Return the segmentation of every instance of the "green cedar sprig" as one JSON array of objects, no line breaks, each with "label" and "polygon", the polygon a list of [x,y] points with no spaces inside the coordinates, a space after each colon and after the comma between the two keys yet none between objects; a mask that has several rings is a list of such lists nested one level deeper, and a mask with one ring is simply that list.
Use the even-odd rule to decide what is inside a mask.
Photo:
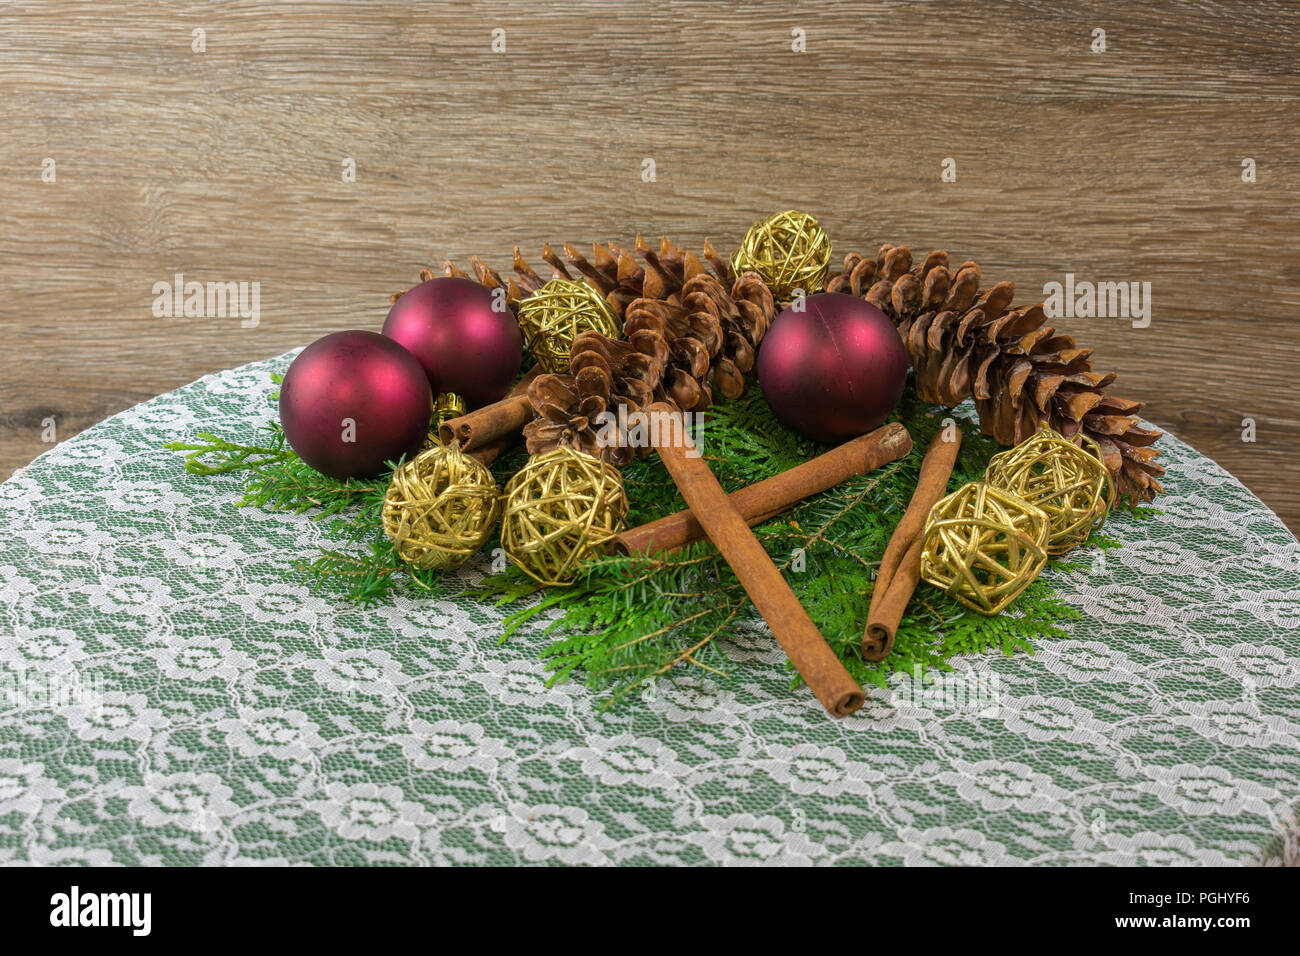
[{"label": "green cedar sprig", "polygon": [[[1080,615],[1056,596],[1048,579],[1040,578],[1002,615],[987,619],[923,582],[900,625],[891,657],[878,665],[861,660],[859,644],[878,562],[916,484],[925,447],[947,420],[947,412],[925,406],[909,389],[895,416],[910,430],[915,444],[910,455],[813,497],[754,530],[834,650],[857,680],[883,686],[893,670],[922,675],[928,669],[948,669],[951,656],[988,650],[1032,652],[1032,641],[1064,635],[1061,624]],[[705,540],[667,557],[597,557],[574,587],[545,589],[512,565],[491,570],[461,595],[506,610],[501,641],[527,628],[551,638],[544,651],[552,683],[578,678],[605,695],[608,706],[646,690],[656,679],[694,671],[722,679],[736,672],[735,649],[772,645],[739,582],[715,548]],[[384,599],[397,587],[446,588],[436,575],[406,567],[381,529],[379,514],[388,475],[365,482],[339,482],[316,473],[290,450],[279,427],[273,425],[267,445],[239,445],[202,432],[199,442],[167,445],[186,454],[186,468],[199,475],[246,473],[240,504],[312,514],[341,545],[293,566],[320,585],[367,605]],[[702,450],[724,489],[731,491],[791,468],[826,449],[779,425],[756,386],[740,398],[716,407],[703,427]],[[622,471],[630,505],[629,526],[649,521],[685,507],[679,491],[656,456],[636,460]],[[961,418],[954,420],[965,436],[949,488],[978,479],[998,446]],[[523,464],[524,451],[515,448],[492,467],[502,484]],[[478,559],[485,571],[498,543],[494,538]],[[1092,545],[1110,549],[1117,542],[1099,535]],[[1050,567],[1064,573],[1077,566],[1056,560]]]}]

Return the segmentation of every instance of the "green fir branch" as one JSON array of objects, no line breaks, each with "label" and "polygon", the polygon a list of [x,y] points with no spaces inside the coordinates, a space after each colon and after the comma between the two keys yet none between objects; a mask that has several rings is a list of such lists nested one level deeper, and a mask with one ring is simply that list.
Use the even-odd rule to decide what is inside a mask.
[{"label": "green fir branch", "polygon": [[[1065,635],[1063,624],[1081,615],[1056,596],[1049,579],[1038,578],[1004,614],[986,619],[930,584],[921,583],[898,629],[893,653],[883,663],[864,662],[860,653],[862,631],[880,557],[914,490],[925,449],[950,413],[927,406],[909,389],[894,417],[912,433],[913,449],[906,457],[809,498],[753,530],[827,640],[857,681],[884,687],[895,670],[915,674],[951,668],[949,659],[958,654],[1031,652],[1035,642]],[[578,678],[603,695],[609,707],[642,693],[652,681],[695,672],[723,681],[738,669],[727,653],[727,642],[764,632],[743,587],[712,544],[704,540],[666,556],[602,556],[589,561],[579,582],[568,588],[544,588],[514,565],[492,570],[458,596],[507,610],[500,641],[524,632],[545,638],[544,656],[551,684]],[[267,445],[239,445],[202,432],[193,443],[172,443],[166,447],[186,453],[186,469],[200,475],[244,474],[244,495],[237,504],[310,514],[339,545],[293,567],[318,585],[366,606],[385,599],[400,588],[431,589],[439,585],[437,574],[410,569],[381,530],[380,511],[389,476],[358,482],[339,482],[315,472],[288,449],[282,431],[273,426]],[[731,491],[787,470],[826,450],[779,424],[756,386],[737,399],[714,408],[703,427],[701,449],[724,489]],[[635,460],[623,470],[632,526],[683,509],[683,498],[656,455]],[[949,489],[980,478],[997,445],[966,420],[955,419],[964,437]],[[523,448],[503,454],[491,468],[503,485],[526,459]],[[484,570],[498,542],[493,539],[476,560]],[[1107,551],[1119,542],[1098,533],[1091,543]],[[1058,560],[1050,567],[1067,574],[1082,565]],[[1134,517],[1145,518],[1155,509],[1140,508]]]},{"label": "green fir branch", "polygon": [[358,553],[349,553],[332,549],[322,549],[318,557],[308,562],[300,562],[294,566],[320,585],[364,606],[370,606],[387,597],[393,589],[395,574],[403,569],[404,565],[387,537],[382,536],[371,543],[369,550]]},{"label": "green fir branch", "polygon": [[277,430],[278,440],[270,446],[247,445],[230,442],[208,432],[196,432],[197,442],[170,442],[163,445],[165,449],[185,453],[185,468],[192,474],[207,476],[243,471],[261,471],[269,466],[297,459],[296,454],[284,445],[283,434]]},{"label": "green fir branch", "polygon": [[[884,686],[891,672],[949,668],[949,657],[995,648],[1006,654],[1032,650],[1032,641],[1064,635],[1060,624],[1078,616],[1040,578],[1004,616],[984,618],[933,586],[922,583],[898,631],[893,654],[877,665],[860,658],[861,638],[879,559],[912,494],[926,446],[948,416],[924,405],[909,392],[897,413],[915,439],[913,451],[902,459],[801,502],[786,513],[754,530],[831,646],[858,680]],[[553,683],[579,677],[606,696],[609,706],[637,693],[653,678],[700,670],[716,675],[734,670],[719,644],[757,620],[742,587],[711,543],[701,542],[670,556],[600,558],[589,563],[584,579],[570,589],[558,589],[507,618],[507,635],[545,618],[542,633],[555,638],[544,651]],[[728,491],[791,468],[825,449],[778,425],[757,388],[717,409],[705,425],[701,444],[712,469]],[[635,525],[683,508],[679,493],[656,457],[636,461],[623,472]],[[958,420],[964,441],[949,488],[980,478],[997,445],[968,423]],[[513,596],[507,582],[493,574],[470,593],[499,604]],[[537,589],[525,586],[518,591],[520,599],[532,598]],[[793,570],[801,553],[804,570]]]}]

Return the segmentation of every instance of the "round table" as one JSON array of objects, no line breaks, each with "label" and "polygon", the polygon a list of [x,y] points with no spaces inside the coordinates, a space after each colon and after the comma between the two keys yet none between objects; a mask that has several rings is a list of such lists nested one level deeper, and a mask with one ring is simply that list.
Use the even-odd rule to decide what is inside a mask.
[{"label": "round table", "polygon": [[55,447],[0,486],[0,862],[131,864],[755,863],[764,864],[1206,864],[1276,862],[1300,857],[1300,545],[1271,511],[1220,467],[1169,435],[1162,439],[1169,488],[1151,521],[1119,515],[1107,527],[1123,548],[1078,552],[1082,570],[1054,573],[1062,594],[1083,613],[1067,639],[1039,641],[1034,654],[957,657],[953,674],[919,691],[900,677],[848,719],[831,720],[806,689],[790,691],[781,653],[766,634],[744,633],[731,643],[732,678],[717,685],[688,674],[610,712],[579,682],[548,687],[536,630],[498,644],[500,612],[454,596],[485,569],[476,561],[431,594],[404,587],[396,598],[367,610],[311,588],[290,566],[328,542],[308,516],[237,507],[239,476],[192,477],[162,444],[204,430],[250,443],[273,417],[269,379],[294,353],[201,379],[120,414]]}]

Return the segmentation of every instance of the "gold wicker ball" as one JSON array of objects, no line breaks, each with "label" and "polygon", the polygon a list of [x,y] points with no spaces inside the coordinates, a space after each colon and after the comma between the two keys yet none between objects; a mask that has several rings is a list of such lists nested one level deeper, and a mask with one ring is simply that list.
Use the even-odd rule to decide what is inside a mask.
[{"label": "gold wicker ball", "polygon": [[814,217],[795,210],[787,210],[757,222],[750,228],[733,257],[732,266],[738,274],[748,271],[756,271],[769,287],[777,301],[790,301],[799,289],[806,295],[814,294],[824,287],[830,266],[832,252],[829,237]]},{"label": "gold wicker ball", "polygon": [[500,492],[495,479],[483,464],[461,451],[457,442],[446,445],[434,444],[394,471],[380,512],[384,531],[395,544],[402,559],[420,570],[449,570],[460,566],[488,540],[500,511]]},{"label": "gold wicker ball", "polygon": [[628,508],[621,475],[613,465],[565,445],[531,458],[506,486],[501,543],[508,557],[529,575],[545,585],[570,585],[578,579],[583,561],[600,550],[606,541],[624,529]]},{"label": "gold wicker ball", "polygon": [[934,504],[925,526],[921,559],[921,577],[953,595],[958,601],[983,614],[994,615],[1006,608],[1034,579],[1045,565],[1049,519],[1044,511],[1016,496],[981,481],[968,484]]},{"label": "gold wicker ball", "polygon": [[598,292],[584,282],[555,278],[521,301],[518,308],[518,320],[522,333],[535,361],[548,372],[565,373],[569,371],[569,353],[574,338],[583,331],[593,330],[613,339],[621,336],[621,325],[615,311]]},{"label": "gold wicker ball", "polygon": [[1101,450],[1094,440],[1083,435],[1084,448],[1077,445],[1045,425],[1041,430],[1013,448],[992,457],[986,472],[986,481],[1022,498],[1046,512],[1050,522],[1047,550],[1050,555],[1060,555],[1086,542],[1093,531],[1105,522],[1113,500],[1114,484],[1109,471],[1101,460]]}]

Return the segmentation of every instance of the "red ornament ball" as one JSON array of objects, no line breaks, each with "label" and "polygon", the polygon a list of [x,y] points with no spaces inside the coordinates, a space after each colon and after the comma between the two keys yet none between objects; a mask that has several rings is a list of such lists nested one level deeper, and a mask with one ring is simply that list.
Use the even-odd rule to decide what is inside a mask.
[{"label": "red ornament ball", "polygon": [[820,293],[805,298],[801,312],[792,304],[777,317],[762,342],[757,359],[757,373],[765,397],[779,420],[810,438],[823,442],[839,442],[861,435],[880,425],[898,404],[906,384],[908,356],[895,326],[880,310],[857,297],[841,293]]},{"label": "red ornament ball", "polygon": [[379,475],[385,470],[385,462],[416,453],[427,436],[433,412],[432,394],[424,369],[412,354],[393,340],[373,332],[355,330],[332,333],[307,346],[292,362],[281,384],[279,403],[281,423],[289,444],[306,463],[322,473],[341,480]]},{"label": "red ornament ball", "polygon": [[434,395],[452,392],[463,397],[468,410],[497,401],[507,393],[517,378],[522,360],[522,338],[517,322],[502,296],[495,296],[486,287],[467,278],[443,277],[427,280],[407,291],[392,306],[381,332],[407,348],[425,369]]}]

